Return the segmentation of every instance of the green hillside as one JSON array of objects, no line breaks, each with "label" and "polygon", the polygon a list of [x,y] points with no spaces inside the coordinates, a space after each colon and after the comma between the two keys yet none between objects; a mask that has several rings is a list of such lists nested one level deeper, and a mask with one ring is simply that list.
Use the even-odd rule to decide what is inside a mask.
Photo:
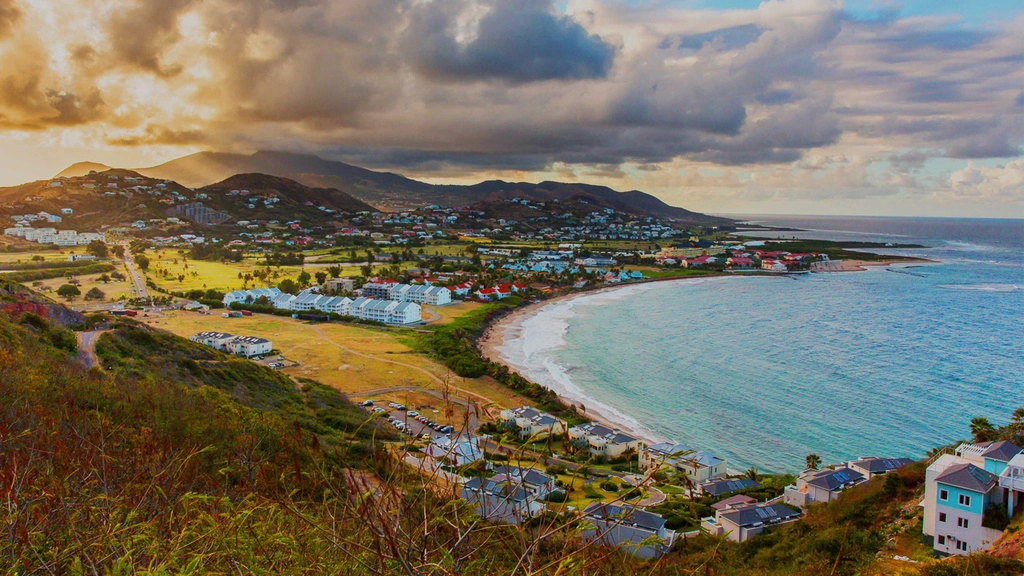
[{"label": "green hillside", "polygon": [[1018,560],[982,556],[939,562],[889,564],[878,554],[914,548],[924,463],[900,471],[898,481],[878,479],[849,492],[833,504],[812,508],[804,520],[739,545],[704,536],[679,541],[676,550],[656,563],[582,543],[576,536],[581,525],[571,517],[545,517],[522,529],[482,524],[440,481],[419,476],[397,460],[400,446],[336,391],[311,381],[296,383],[278,373],[128,320],[115,320],[96,345],[101,367],[87,371],[78,364],[72,332],[32,314],[0,317],[0,475],[4,495],[0,563],[9,574],[243,573],[276,574],[700,574],[717,575],[1020,574],[1024,567]]}]

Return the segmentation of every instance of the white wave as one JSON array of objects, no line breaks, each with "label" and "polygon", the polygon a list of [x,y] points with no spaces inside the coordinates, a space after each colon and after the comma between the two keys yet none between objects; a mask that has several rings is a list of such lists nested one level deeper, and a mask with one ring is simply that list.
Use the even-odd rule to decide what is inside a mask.
[{"label": "white wave", "polygon": [[982,284],[955,284],[939,285],[940,288],[965,291],[997,292],[1002,293],[1012,292],[1020,290],[1024,290],[1024,286],[1013,284],[984,283]]}]

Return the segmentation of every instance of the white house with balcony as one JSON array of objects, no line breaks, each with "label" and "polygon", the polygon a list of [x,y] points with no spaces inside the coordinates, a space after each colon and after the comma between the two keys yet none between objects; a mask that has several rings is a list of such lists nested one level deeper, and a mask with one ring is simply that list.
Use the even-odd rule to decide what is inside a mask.
[{"label": "white house with balcony", "polygon": [[1006,506],[1008,513],[1017,512],[1024,492],[1024,459],[1021,448],[1009,442],[1001,441],[970,444],[963,444],[956,449],[954,454],[942,454],[927,467],[925,483],[925,496],[920,505],[924,508],[923,535],[933,538],[933,549],[942,554],[965,555],[986,550],[1002,536],[1002,530],[993,527],[986,517],[996,507]]},{"label": "white house with balcony", "polygon": [[529,438],[547,436],[553,436],[565,433],[566,429],[566,422],[547,413],[539,411],[528,406],[524,406],[517,408],[507,409],[500,412],[500,417],[503,421],[513,423],[519,431],[520,437]]},{"label": "white house with balcony", "polygon": [[612,429],[597,423],[590,423],[573,427],[568,430],[568,435],[572,441],[586,444],[591,454],[598,457],[617,458],[625,455],[630,452],[637,452],[641,447],[640,440],[617,429]]},{"label": "white house with balcony", "polygon": [[771,504],[766,503],[762,504],[750,503],[746,498],[737,498],[732,503],[717,507],[715,516],[702,518],[701,525],[702,530],[713,536],[724,536],[729,540],[735,542],[743,542],[761,533],[767,529],[797,521],[801,515],[800,511],[779,503]]}]

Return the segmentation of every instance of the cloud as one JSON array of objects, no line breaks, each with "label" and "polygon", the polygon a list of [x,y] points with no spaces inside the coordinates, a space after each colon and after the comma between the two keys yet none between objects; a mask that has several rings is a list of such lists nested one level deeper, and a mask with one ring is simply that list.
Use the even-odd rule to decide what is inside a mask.
[{"label": "cloud", "polygon": [[1019,157],[1024,140],[1024,51],[1018,39],[1024,16],[970,29],[948,17],[906,16],[886,8],[875,17],[857,20],[832,0],[767,0],[754,9],[697,10],[684,3],[601,0],[346,0],[107,0],[0,2],[0,128],[35,134],[37,141],[71,141],[158,150],[165,157],[202,148],[250,152],[259,149],[295,150],[436,179],[469,174],[491,177],[508,174],[535,179],[573,174],[622,188],[648,188],[668,194],[679,184],[672,176],[698,166],[711,189],[755,197],[813,197],[916,194],[930,183],[953,195],[946,183],[953,167],[927,181],[924,168],[939,160],[958,169],[975,159]]},{"label": "cloud", "polygon": [[499,80],[516,83],[552,80],[572,80],[605,77],[613,65],[615,48],[598,36],[590,33],[571,16],[555,14],[552,2],[535,0],[523,2],[494,2],[477,22],[472,23],[472,37],[459,41],[460,20],[473,5],[463,2],[438,0],[421,4],[411,11],[409,24],[404,34],[403,47],[415,69],[429,78],[458,81]]}]

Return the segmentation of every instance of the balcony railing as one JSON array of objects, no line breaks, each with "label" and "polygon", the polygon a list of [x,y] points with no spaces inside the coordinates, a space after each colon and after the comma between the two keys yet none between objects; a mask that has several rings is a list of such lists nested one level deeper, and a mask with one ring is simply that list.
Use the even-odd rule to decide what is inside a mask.
[{"label": "balcony railing", "polygon": [[1017,491],[1024,491],[1024,476],[1008,476],[1004,477],[1001,477],[999,482],[1000,486],[1006,488]]}]

